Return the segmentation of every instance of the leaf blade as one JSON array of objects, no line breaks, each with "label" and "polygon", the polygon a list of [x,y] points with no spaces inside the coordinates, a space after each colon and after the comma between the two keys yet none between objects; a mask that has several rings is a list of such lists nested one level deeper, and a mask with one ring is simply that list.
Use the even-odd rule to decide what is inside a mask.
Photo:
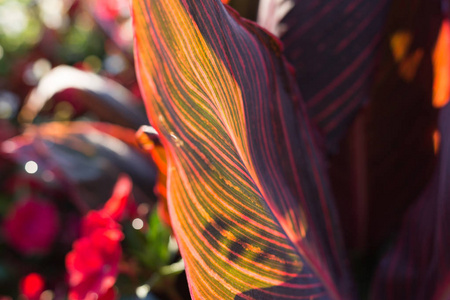
[{"label": "leaf blade", "polygon": [[393,248],[389,250],[381,262],[373,286],[372,295],[374,299],[397,299],[401,297],[412,299],[444,299],[448,297],[450,272],[450,261],[448,255],[448,248],[450,247],[447,222],[450,216],[450,191],[447,183],[450,175],[450,145],[449,136],[450,124],[449,120],[450,106],[446,105],[440,112],[440,129],[442,137],[438,163],[432,179],[422,194],[408,212],[403,220],[402,227]]},{"label": "leaf blade", "polygon": [[[391,1],[387,0],[371,1],[328,1],[268,0],[263,2],[265,6],[271,8],[271,13],[265,14],[261,13],[259,23],[265,25],[278,35],[285,46],[285,54],[287,58],[294,66],[298,85],[303,96],[311,119],[318,127],[323,136],[325,146],[329,152],[333,153],[337,152],[339,142],[361,107],[369,101],[371,84],[376,55],[380,45],[384,27]],[[285,15],[281,20],[275,19],[277,14]]]},{"label": "leaf blade", "polygon": [[277,40],[252,23],[242,20],[231,10],[226,10],[219,1],[182,1],[170,0],[163,3],[159,1],[135,1],[133,9],[136,38],[136,59],[141,88],[146,100],[148,114],[166,149],[168,160],[168,200],[172,223],[184,259],[193,297],[201,299],[252,299],[258,295],[257,299],[284,298],[340,298],[340,293],[348,295],[348,278],[331,195],[321,159],[313,140],[310,125],[295,84],[284,60]]}]

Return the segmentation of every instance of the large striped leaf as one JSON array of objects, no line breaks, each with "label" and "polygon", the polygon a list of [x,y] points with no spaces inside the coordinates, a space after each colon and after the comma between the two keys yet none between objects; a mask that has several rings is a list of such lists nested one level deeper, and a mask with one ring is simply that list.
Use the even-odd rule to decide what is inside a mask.
[{"label": "large striped leaf", "polygon": [[[432,57],[442,18],[439,0],[392,0],[387,25],[383,32],[380,55],[371,93],[371,99],[353,130],[355,134],[347,140],[347,153],[344,149],[338,157],[333,158],[331,163],[333,170],[332,180],[338,204],[344,204],[341,210],[348,220],[343,220],[343,227],[349,238],[355,241],[354,236],[359,235],[357,245],[360,250],[374,253],[399,226],[401,221],[400,217],[425,187],[431,176],[435,162],[432,137],[437,125],[437,114],[432,104],[433,92],[433,74]],[[347,165],[343,167],[342,159],[347,160]]]},{"label": "large striped leaf", "polygon": [[373,287],[373,299],[383,299],[387,300],[394,299],[417,299],[444,300],[450,298],[450,258],[449,254],[450,244],[450,228],[448,224],[450,216],[450,104],[442,109],[440,117],[440,130],[442,138],[440,149],[438,166],[431,181],[416,203],[408,213],[403,223],[402,229],[394,246],[382,260]]},{"label": "large striped leaf", "polygon": [[343,135],[361,106],[369,100],[370,82],[376,54],[380,44],[382,32],[391,0],[365,0],[361,1],[345,0],[261,0],[258,21],[280,37],[285,47],[286,56],[295,68],[297,81],[306,104],[309,114],[324,135],[324,142],[330,151],[335,152],[339,140]]},{"label": "large striped leaf", "polygon": [[135,54],[141,89],[145,98],[149,117],[167,151],[168,163],[168,203],[172,223],[185,263],[192,296],[197,299],[350,299],[349,282],[333,202],[319,152],[313,140],[310,126],[299,92],[282,56],[278,40],[252,23],[239,18],[235,12],[225,8],[220,0],[137,0],[132,2],[136,40]]},{"label": "large striped leaf", "polygon": [[309,115],[322,132],[329,152],[333,152],[357,113],[362,112],[340,145],[338,154],[330,156],[331,178],[340,213],[348,247],[361,252],[376,249],[399,224],[399,217],[422,189],[430,177],[434,160],[432,133],[436,125],[436,116],[432,103],[433,82],[432,53],[439,28],[441,13],[439,0],[365,0],[361,1],[341,0],[324,1],[282,0],[261,0],[260,22],[282,37],[286,50],[286,55],[296,69],[297,81],[307,106]]}]

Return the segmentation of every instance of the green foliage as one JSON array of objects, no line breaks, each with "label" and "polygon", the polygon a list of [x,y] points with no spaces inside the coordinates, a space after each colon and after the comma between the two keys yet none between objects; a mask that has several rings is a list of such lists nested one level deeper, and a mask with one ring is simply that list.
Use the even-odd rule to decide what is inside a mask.
[{"label": "green foliage", "polygon": [[153,211],[148,218],[148,228],[144,228],[143,230],[137,230],[130,225],[125,226],[124,230],[126,235],[125,242],[129,247],[127,247],[132,255],[138,258],[143,265],[143,267],[156,272],[162,267],[169,264],[177,249],[169,246],[172,241],[170,229],[162,222],[156,211]]}]

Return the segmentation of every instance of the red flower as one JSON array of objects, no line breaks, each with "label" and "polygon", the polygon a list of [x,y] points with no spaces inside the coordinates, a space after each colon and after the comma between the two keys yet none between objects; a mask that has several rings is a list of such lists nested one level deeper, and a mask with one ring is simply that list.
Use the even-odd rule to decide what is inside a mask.
[{"label": "red flower", "polygon": [[110,288],[106,293],[100,296],[97,300],[113,300],[117,298],[116,292],[115,292],[114,288]]},{"label": "red flower", "polygon": [[112,289],[117,277],[122,253],[120,242],[123,238],[121,227],[116,221],[121,219],[127,206],[132,188],[131,180],[126,176],[121,176],[116,185],[112,196],[101,210],[89,212],[84,218],[82,222],[82,237],[73,244],[73,250],[66,255],[66,266],[69,276],[69,282],[70,288],[69,295],[69,299],[74,300],[87,300],[94,299],[111,300],[115,298],[114,290]]},{"label": "red flower", "polygon": [[107,293],[109,289],[113,287],[118,273],[118,267],[122,253],[120,245],[123,235],[121,231],[116,229],[98,229],[87,237],[83,237],[74,243],[73,249],[66,257],[66,265],[69,276],[69,283],[70,287],[69,299],[77,300],[95,298],[103,295]]},{"label": "red flower", "polygon": [[24,297],[25,295],[25,299],[32,300],[39,300],[40,296],[44,289],[45,284],[43,279],[39,274],[35,273],[30,273],[30,274],[23,278],[20,282],[20,292]]},{"label": "red flower", "polygon": [[58,232],[59,224],[59,220],[57,210],[53,204],[30,197],[15,203],[4,220],[3,229],[6,239],[11,245],[24,254],[39,254],[47,252],[51,246]]},{"label": "red flower", "polygon": [[97,231],[112,230],[116,230],[120,231],[120,225],[113,219],[108,215],[101,211],[91,211],[82,219],[82,231],[81,229],[82,236],[86,237],[91,235]]},{"label": "red flower", "polygon": [[119,15],[125,16],[129,14],[129,0],[97,0],[95,3],[95,12],[98,17],[104,20],[112,20],[116,19]]},{"label": "red flower", "polygon": [[132,182],[129,176],[125,174],[120,175],[114,188],[113,194],[109,200],[105,204],[101,212],[102,212],[108,215],[113,219],[117,221],[121,220],[130,201],[132,189]]}]

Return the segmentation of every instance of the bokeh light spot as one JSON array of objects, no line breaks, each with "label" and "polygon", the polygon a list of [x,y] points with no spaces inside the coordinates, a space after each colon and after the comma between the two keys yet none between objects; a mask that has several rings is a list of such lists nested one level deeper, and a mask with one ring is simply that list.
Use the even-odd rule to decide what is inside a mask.
[{"label": "bokeh light spot", "polygon": [[143,228],[144,224],[144,223],[141,219],[137,218],[132,221],[132,227],[137,230],[139,230]]},{"label": "bokeh light spot", "polygon": [[38,164],[36,162],[32,161],[28,161],[25,165],[25,171],[30,174],[35,174],[38,170]]}]

